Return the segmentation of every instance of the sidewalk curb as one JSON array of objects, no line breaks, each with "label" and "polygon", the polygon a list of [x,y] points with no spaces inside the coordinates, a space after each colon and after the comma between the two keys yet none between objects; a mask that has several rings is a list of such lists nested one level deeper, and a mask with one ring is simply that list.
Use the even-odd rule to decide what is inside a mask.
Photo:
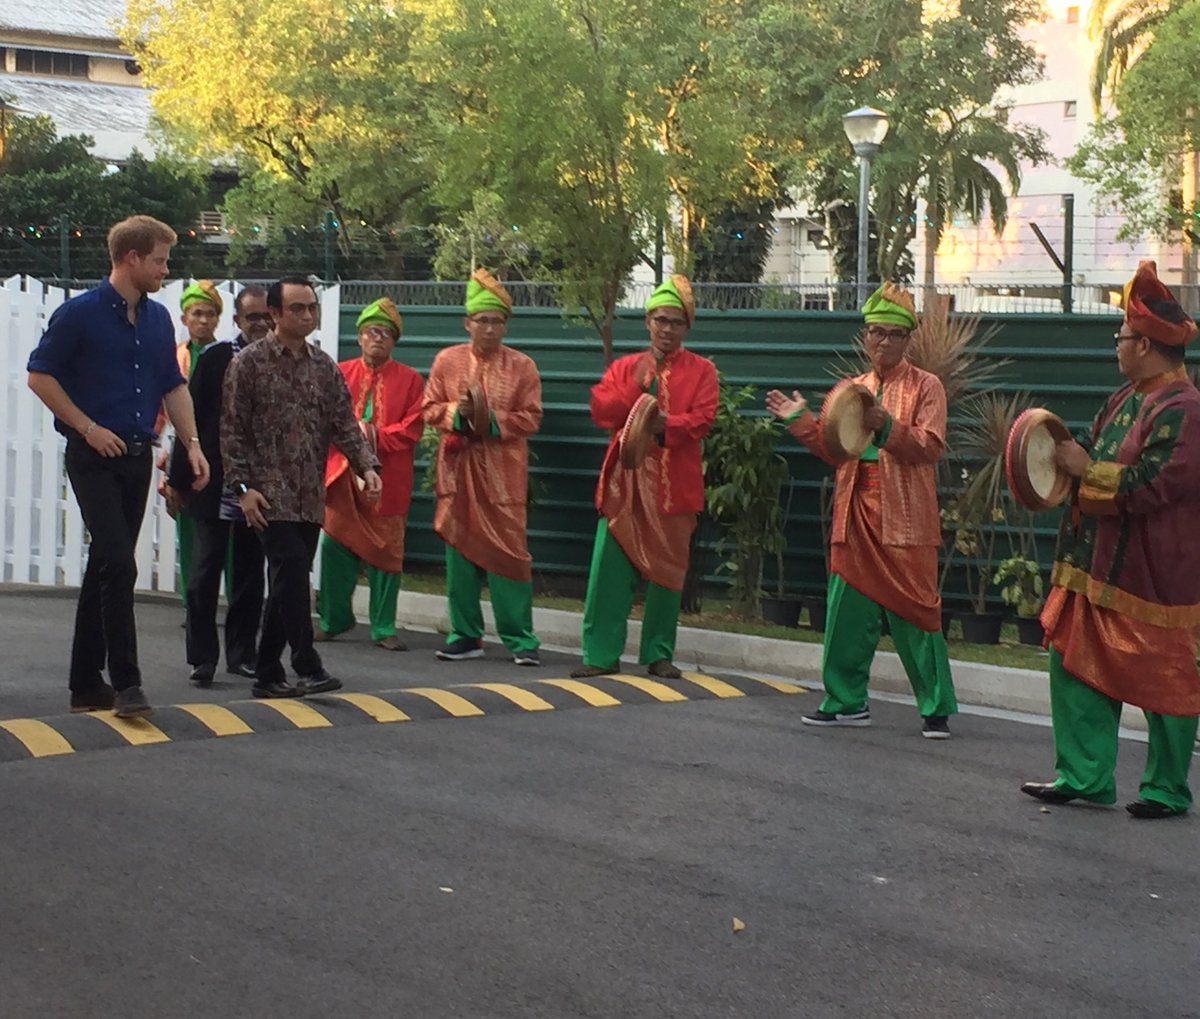
[{"label": "sidewalk curb", "polygon": [[[822,648],[820,644],[680,626],[678,633],[675,661],[698,670],[727,669],[819,684]],[[1046,672],[952,660],[952,672],[958,699],[962,704],[1046,716],[1050,715],[1049,688]],[[449,627],[444,596],[400,591],[397,617],[401,625],[446,633]],[[544,644],[568,652],[579,652],[581,613],[534,607],[534,630]],[[898,654],[880,651],[874,658],[870,688],[874,691],[911,696],[912,692]],[[630,620],[625,654],[636,661],[641,631],[640,621]],[[367,621],[368,588],[361,584],[355,591],[353,607],[358,620]],[[1146,725],[1142,711],[1126,706],[1121,725],[1144,732]],[[490,608],[484,610],[487,636],[496,639]]]}]

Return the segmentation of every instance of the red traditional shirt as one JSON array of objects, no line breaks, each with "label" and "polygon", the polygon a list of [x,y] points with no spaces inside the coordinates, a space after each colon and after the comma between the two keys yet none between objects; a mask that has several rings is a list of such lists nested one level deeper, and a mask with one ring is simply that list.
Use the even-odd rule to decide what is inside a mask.
[{"label": "red traditional shirt", "polygon": [[[382,515],[406,515],[409,509],[413,487],[414,451],[423,433],[422,405],[423,381],[419,373],[407,366],[390,360],[373,372],[360,357],[342,362],[338,366],[346,382],[356,420],[363,420],[366,407],[370,404],[370,424],[374,430],[383,488],[377,511]],[[334,447],[330,447],[326,465],[325,484],[327,489],[349,466],[346,457]]]},{"label": "red traditional shirt", "polygon": [[[655,373],[654,357],[648,352],[630,355],[613,362],[591,392],[590,409],[594,424],[613,433],[605,461],[614,455],[614,448],[633,404],[657,382],[656,394],[660,409],[668,416],[660,455],[652,458],[658,469],[657,488],[658,511],[665,515],[698,513],[704,508],[704,486],[700,444],[714,422],[718,403],[717,370],[712,362],[681,347],[660,363]],[[596,507],[602,510],[603,473],[596,492]]]},{"label": "red traditional shirt", "polygon": [[[941,546],[941,531],[936,489],[935,465],[944,453],[947,410],[944,388],[936,376],[903,361],[882,380],[872,370],[837,384],[825,401],[845,385],[858,382],[874,394],[882,393],[879,399],[892,421],[879,449],[878,466],[882,508],[881,539],[885,546]],[[837,463],[831,542],[846,542],[850,504],[860,464],[857,460]],[[835,464],[824,448],[820,419],[806,412],[788,426],[788,431],[821,459]]]}]

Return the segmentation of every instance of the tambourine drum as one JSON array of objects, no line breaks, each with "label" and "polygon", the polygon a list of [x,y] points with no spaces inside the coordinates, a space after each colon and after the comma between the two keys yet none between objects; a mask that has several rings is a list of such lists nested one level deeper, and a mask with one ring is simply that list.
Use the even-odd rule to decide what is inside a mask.
[{"label": "tambourine drum", "polygon": [[[377,453],[377,433],[374,425],[367,422],[359,422],[364,439],[373,455]],[[356,488],[362,492],[365,488],[365,482],[363,478],[355,473],[353,477]]]},{"label": "tambourine drum", "polygon": [[1071,439],[1070,432],[1061,419],[1048,410],[1036,408],[1024,411],[1013,424],[1006,445],[1005,464],[1008,486],[1015,500],[1024,508],[1034,511],[1048,510],[1062,503],[1070,494],[1072,478],[1056,466],[1054,459],[1057,443]]},{"label": "tambourine drum", "polygon": [[628,415],[619,437],[619,458],[622,466],[629,469],[637,468],[644,462],[654,439],[653,425],[657,417],[658,405],[656,397],[648,393],[644,393],[637,400]]},{"label": "tambourine drum", "polygon": [[467,404],[463,417],[477,436],[485,436],[489,433],[490,425],[490,410],[486,396],[481,385],[477,383],[469,387],[466,394]]},{"label": "tambourine drum", "polygon": [[867,387],[851,382],[833,394],[822,411],[822,437],[826,451],[833,459],[846,460],[857,459],[867,448],[873,439],[864,422],[865,411],[876,403]]}]

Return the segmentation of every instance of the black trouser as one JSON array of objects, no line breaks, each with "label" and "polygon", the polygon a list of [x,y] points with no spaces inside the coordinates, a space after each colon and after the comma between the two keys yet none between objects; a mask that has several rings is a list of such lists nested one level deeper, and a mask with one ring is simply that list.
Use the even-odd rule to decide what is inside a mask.
[{"label": "black trouser", "polygon": [[285,674],[281,661],[284,644],[290,645],[292,668],[302,677],[311,676],[322,667],[321,659],[314,649],[309,578],[320,532],[320,524],[295,521],[271,521],[259,534],[266,559],[269,585],[256,668],[257,680],[261,683],[282,679]]},{"label": "black trouser", "polygon": [[216,615],[221,578],[228,556],[231,560],[229,600],[225,621],[225,657],[228,668],[255,665],[257,636],[263,605],[264,583],[264,558],[262,546],[253,530],[243,522],[193,518],[194,535],[186,597],[186,634],[187,660],[190,665],[217,665],[219,657]]},{"label": "black trouser", "polygon": [[136,455],[107,458],[93,451],[81,437],[68,438],[65,460],[67,474],[90,536],[88,561],[79,596],[68,683],[72,692],[90,692],[103,684],[102,672],[106,665],[113,688],[120,690],[140,685],[133,592],[137,574],[135,548],[144,515],[151,474],[152,459],[149,445]]}]

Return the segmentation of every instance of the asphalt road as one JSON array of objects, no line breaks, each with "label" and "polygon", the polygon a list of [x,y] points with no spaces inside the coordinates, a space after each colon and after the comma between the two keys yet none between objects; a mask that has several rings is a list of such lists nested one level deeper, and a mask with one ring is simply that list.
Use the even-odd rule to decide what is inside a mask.
[{"label": "asphalt road", "polygon": [[[912,707],[877,701],[872,729],[813,731],[798,723],[816,697],[775,695],[498,714],[192,740],[0,763],[0,1017],[30,1017],[636,1017],[1167,1017],[1200,1015],[1196,820],[1136,823],[1119,810],[1061,807],[1046,813],[1016,790],[1021,779],[1050,777],[1050,732],[1042,726],[965,714],[954,721],[955,738],[941,745],[922,740]],[[71,601],[0,594],[0,718],[63,718]],[[326,664],[358,691],[481,680],[521,684],[567,673],[571,658],[549,655],[542,671],[516,668],[495,652],[483,663],[434,662],[435,635],[414,634],[409,655],[386,655],[359,641],[328,646]],[[243,680],[198,693],[187,683],[176,607],[140,605],[142,659],[151,701],[232,703],[248,693]],[[1124,743],[1118,783],[1133,798],[1145,746]]]}]

